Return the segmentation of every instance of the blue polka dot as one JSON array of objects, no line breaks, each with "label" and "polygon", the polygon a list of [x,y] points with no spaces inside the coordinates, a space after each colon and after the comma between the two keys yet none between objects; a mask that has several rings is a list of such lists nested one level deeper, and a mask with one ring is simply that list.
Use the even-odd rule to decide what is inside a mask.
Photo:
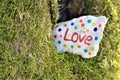
[{"label": "blue polka dot", "polygon": [[60,28],[59,27],[58,32],[61,32],[63,30]]},{"label": "blue polka dot", "polygon": [[96,36],[93,38],[97,41],[99,39],[98,36]]},{"label": "blue polka dot", "polygon": [[97,27],[95,27],[94,29],[95,33],[97,31]]},{"label": "blue polka dot", "polygon": [[71,26],[74,26],[74,22],[73,23],[72,21]]},{"label": "blue polka dot", "polygon": [[87,53],[89,51],[86,49],[84,49],[84,52]]},{"label": "blue polka dot", "polygon": [[87,22],[90,23],[93,21],[90,19],[89,18]]}]

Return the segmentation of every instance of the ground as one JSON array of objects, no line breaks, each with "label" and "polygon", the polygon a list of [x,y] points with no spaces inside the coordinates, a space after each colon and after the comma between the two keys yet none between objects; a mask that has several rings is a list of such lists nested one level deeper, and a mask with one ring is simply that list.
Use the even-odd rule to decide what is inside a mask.
[{"label": "ground", "polygon": [[56,22],[57,18],[58,18],[57,5],[57,1],[55,0],[50,0],[53,2],[49,3],[51,1],[47,0],[0,0],[0,80],[120,80],[120,26],[120,13],[119,15],[120,9],[120,0],[87,0],[86,5],[87,10],[85,12],[86,14],[95,15],[103,15],[107,17],[108,18],[108,22],[106,27],[104,33],[103,39],[100,44],[100,49],[98,54],[96,57],[89,59],[84,59],[80,56],[69,53],[68,54],[62,53],[58,53],[55,48],[53,42],[51,33],[52,29],[52,23]]}]

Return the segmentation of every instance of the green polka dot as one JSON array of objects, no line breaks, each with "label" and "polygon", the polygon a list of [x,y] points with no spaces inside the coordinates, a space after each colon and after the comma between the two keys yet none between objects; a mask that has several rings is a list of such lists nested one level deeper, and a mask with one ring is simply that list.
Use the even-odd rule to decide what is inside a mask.
[{"label": "green polka dot", "polygon": [[74,47],[74,45],[71,45],[72,50]]},{"label": "green polka dot", "polygon": [[57,25],[54,27],[58,28],[60,26]]},{"label": "green polka dot", "polygon": [[79,27],[75,26],[74,29],[77,30],[78,28]]},{"label": "green polka dot", "polygon": [[87,53],[89,51],[86,49],[84,49],[84,52]]}]

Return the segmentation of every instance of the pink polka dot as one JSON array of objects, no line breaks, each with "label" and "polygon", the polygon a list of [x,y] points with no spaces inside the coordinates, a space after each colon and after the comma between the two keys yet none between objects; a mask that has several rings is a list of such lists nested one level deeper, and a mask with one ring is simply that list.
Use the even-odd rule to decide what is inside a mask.
[{"label": "pink polka dot", "polygon": [[93,53],[89,52],[88,55],[91,55]]},{"label": "pink polka dot", "polygon": [[62,38],[62,35],[59,35],[60,38]]},{"label": "pink polka dot", "polygon": [[99,24],[99,28],[103,25]]}]

